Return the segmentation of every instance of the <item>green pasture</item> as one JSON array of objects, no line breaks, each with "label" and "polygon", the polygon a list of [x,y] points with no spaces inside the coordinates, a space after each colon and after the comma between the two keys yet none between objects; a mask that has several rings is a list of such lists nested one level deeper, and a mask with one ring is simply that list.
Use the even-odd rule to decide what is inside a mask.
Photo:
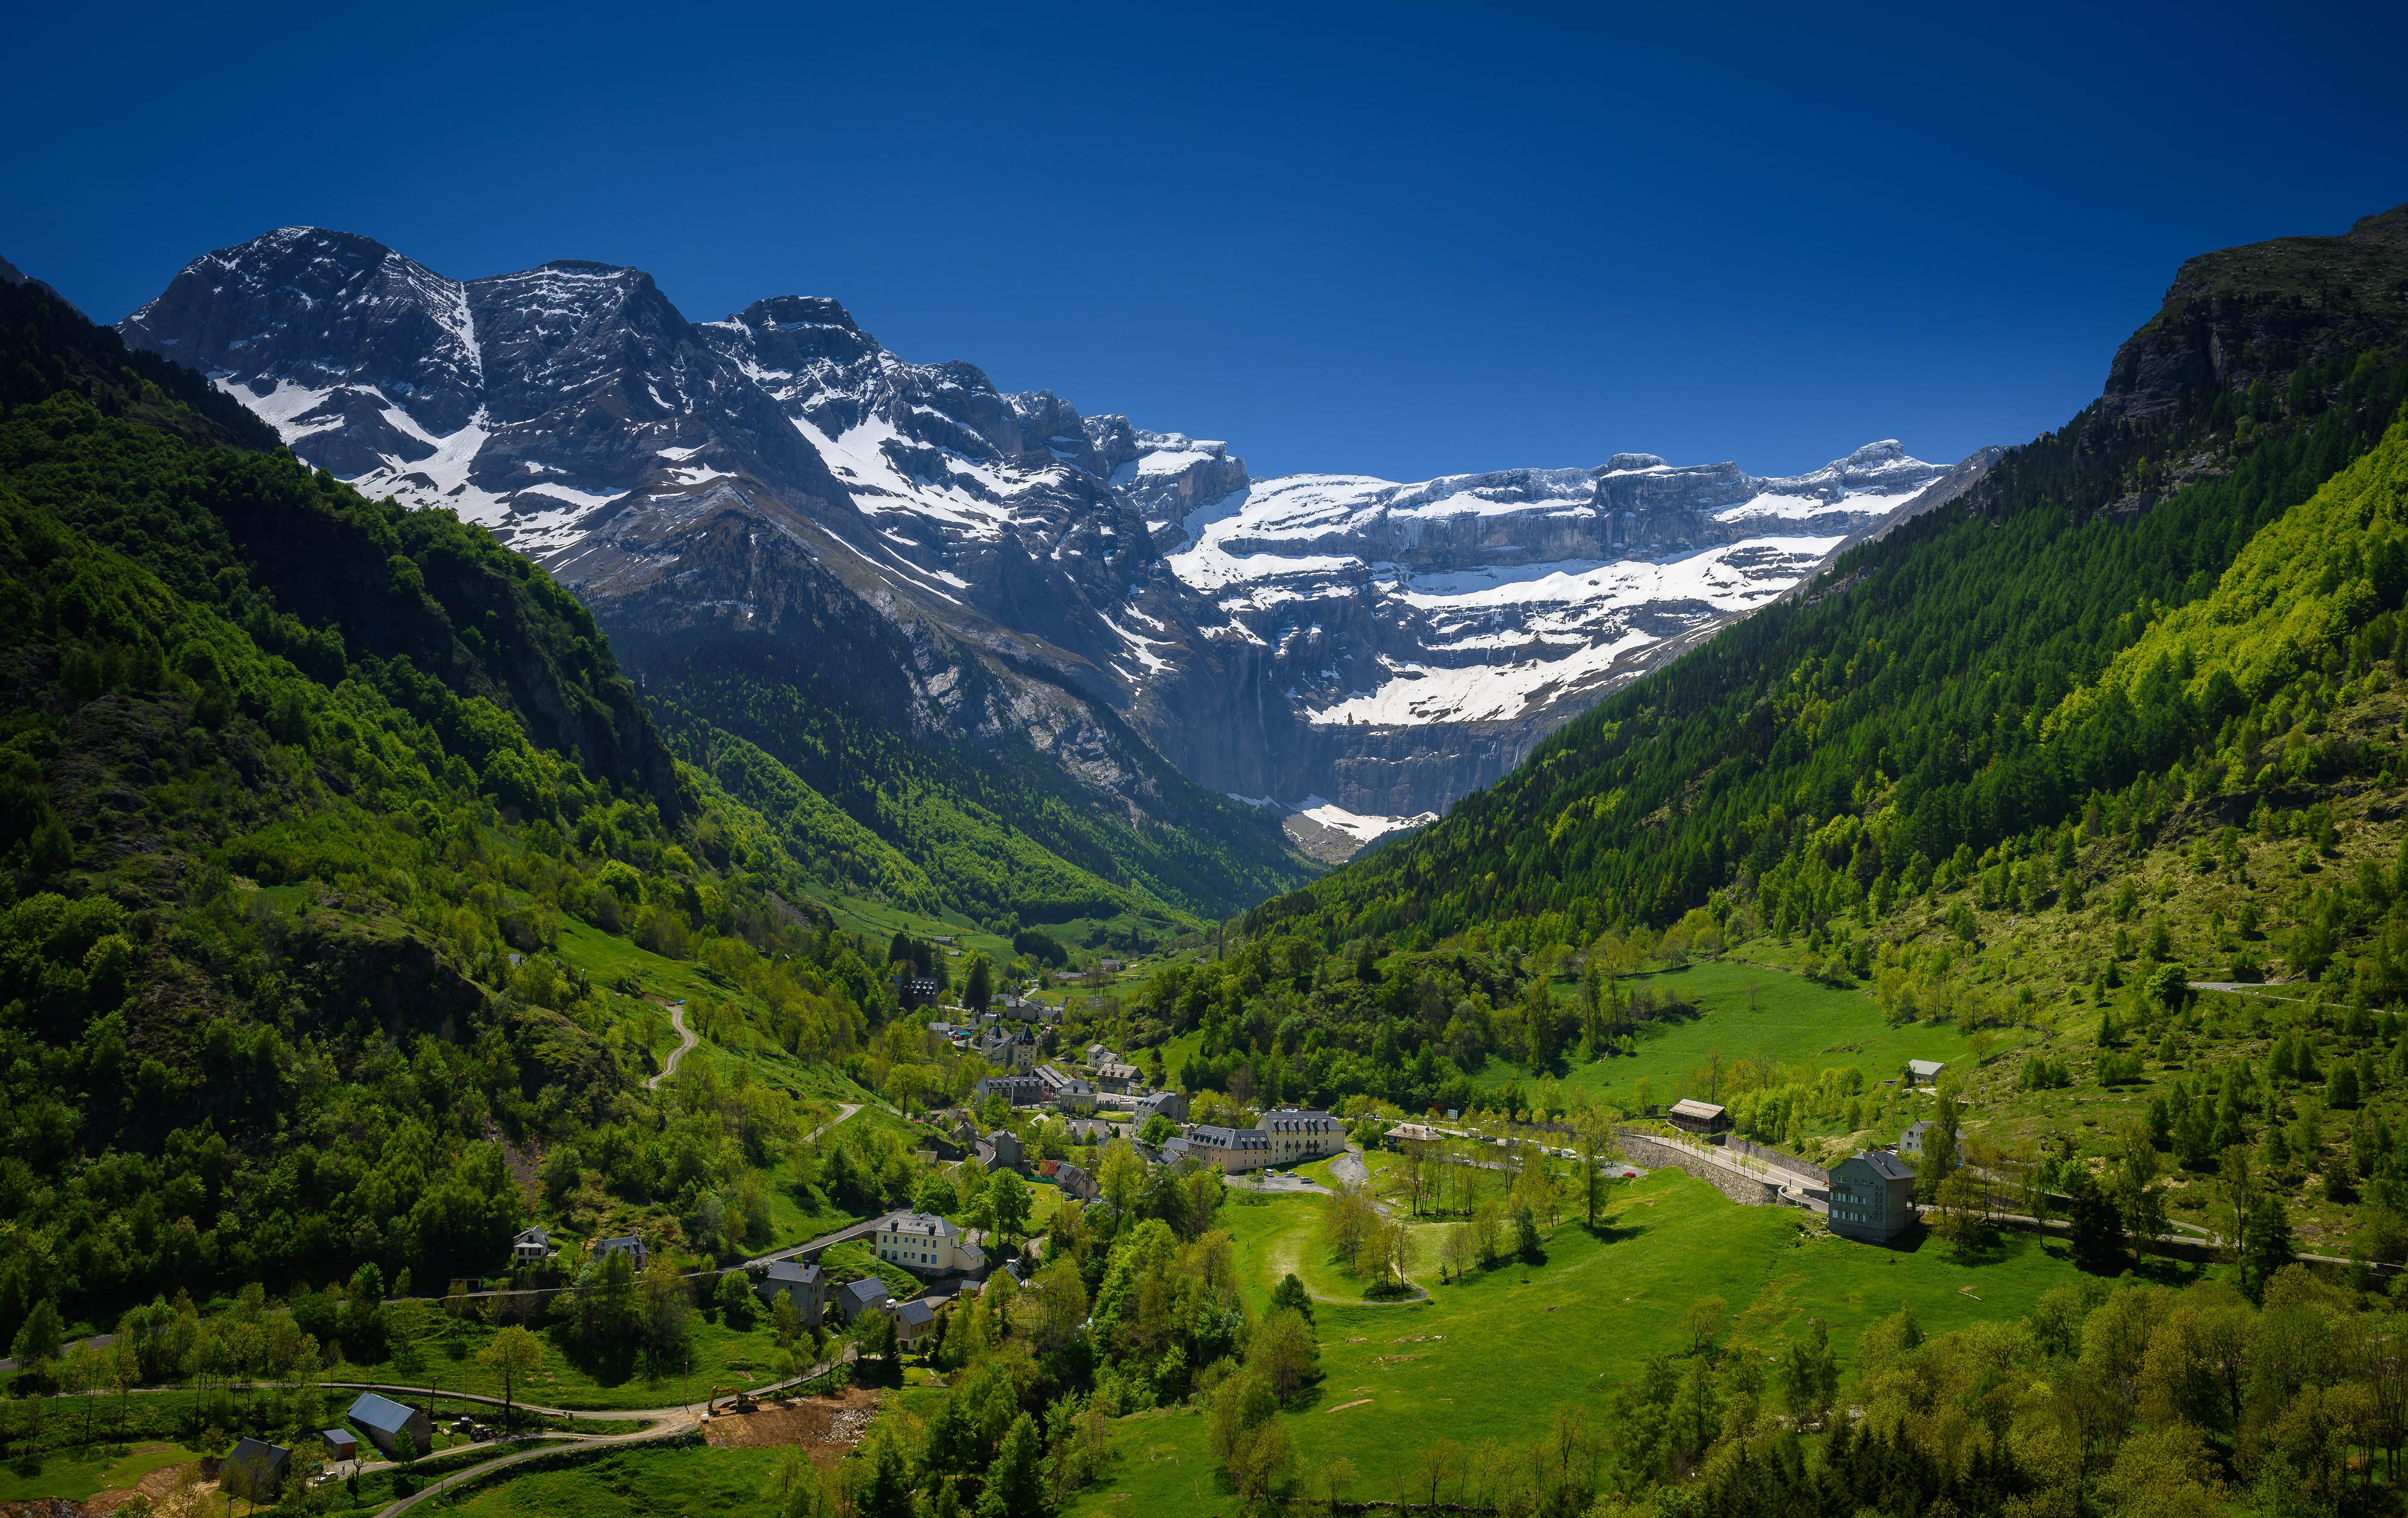
[{"label": "green pasture", "polygon": [[[1767,1057],[1783,1066],[1860,1067],[1873,1083],[1895,1077],[1909,1058],[1957,1063],[1971,1060],[1967,1036],[1953,1024],[1918,1023],[1892,1028],[1870,992],[1837,989],[1782,969],[1724,959],[1620,981],[1623,990],[1652,989],[1660,1004],[1670,993],[1703,1010],[1686,1021],[1662,1020],[1641,1026],[1635,1054],[1574,1064],[1561,1083],[1629,1106],[1639,1078],[1648,1079],[1658,1105],[1704,1092],[1692,1090],[1694,1073],[1717,1051],[1728,1061]],[[1492,1058],[1475,1083],[1484,1096],[1493,1096],[1509,1079],[1529,1082],[1533,1073],[1522,1066]]]},{"label": "green pasture", "polygon": [[104,1442],[34,1454],[20,1454],[0,1466],[0,1503],[53,1498],[79,1501],[102,1491],[128,1488],[154,1470],[200,1458],[196,1453],[173,1442],[145,1441],[129,1446]]},{"label": "green pasture", "polygon": [[[1433,1300],[1411,1306],[1318,1306],[1323,1379],[1287,1418],[1303,1470],[1343,1456],[1359,1472],[1352,1499],[1402,1498],[1411,1472],[1410,1453],[1442,1436],[1462,1444],[1529,1442],[1540,1431],[1531,1410],[1587,1399],[1602,1416],[1612,1389],[1638,1375],[1649,1355],[1678,1353],[1681,1310],[1701,1296],[1723,1296],[1730,1316],[1729,1353],[1772,1357],[1809,1318],[1823,1320],[1845,1368],[1868,1327],[1907,1307],[1932,1334],[2028,1311],[2049,1288],[2078,1279],[2060,1244],[2010,1233],[1991,1252],[1967,1262],[1920,1232],[1898,1248],[1861,1243],[1817,1232],[1795,1210],[1738,1207],[1702,1182],[1669,1170],[1616,1190],[1614,1216],[1598,1238],[1570,1221],[1550,1232],[1543,1264],[1507,1263],[1449,1285],[1417,1264]],[[1203,1448],[1203,1418],[1186,1408],[1129,1416],[1116,1428],[1117,1468],[1069,1506],[1072,1514],[1227,1512],[1229,1499]],[[1224,1210],[1221,1221],[1238,1241],[1243,1291],[1256,1310],[1284,1270],[1318,1261],[1319,1198],[1298,1197]],[[2154,1261],[2151,1269],[2171,1282],[2187,1279],[2189,1268]],[[1308,1282],[1346,1280],[1322,1261]]]},{"label": "green pasture", "polygon": [[[752,1329],[740,1333],[698,1315],[693,1324],[691,1373],[649,1377],[634,1356],[590,1358],[569,1354],[543,1322],[533,1324],[545,1346],[544,1363],[535,1375],[519,1382],[513,1394],[517,1401],[575,1409],[619,1410],[674,1405],[701,1398],[712,1384],[750,1385],[774,1380],[776,1344],[765,1314]],[[404,1374],[388,1360],[370,1364],[345,1363],[327,1372],[325,1380],[378,1382],[499,1397],[504,1394],[498,1379],[474,1359],[495,1329],[474,1323],[459,1325],[453,1337],[426,1347],[426,1366],[414,1374]],[[810,1347],[797,1344],[795,1354],[807,1360]],[[347,1395],[329,1388],[330,1404]]]},{"label": "green pasture", "polygon": [[707,1447],[625,1449],[570,1466],[512,1476],[477,1489],[443,1511],[483,1518],[505,1514],[578,1514],[580,1518],[659,1518],[659,1514],[767,1515],[775,1511],[765,1496],[783,1452],[777,1449],[719,1449]]}]

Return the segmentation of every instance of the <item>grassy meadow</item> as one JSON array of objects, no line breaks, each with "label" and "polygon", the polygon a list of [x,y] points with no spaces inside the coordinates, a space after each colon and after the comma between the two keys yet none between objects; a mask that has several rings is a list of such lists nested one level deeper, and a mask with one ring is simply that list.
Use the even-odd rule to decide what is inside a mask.
[{"label": "grassy meadow", "polygon": [[[1859,1067],[1872,1083],[1894,1078],[1909,1058],[1960,1063],[1971,1056],[1966,1035],[1952,1024],[1917,1023],[1892,1028],[1868,990],[1837,989],[1783,968],[1736,960],[1715,960],[1655,974],[1625,977],[1617,983],[1626,991],[1650,989],[1660,1002],[1673,995],[1701,1010],[1701,1015],[1684,1020],[1662,1019],[1641,1026],[1635,1054],[1573,1064],[1559,1081],[1563,1089],[1589,1091],[1609,1101],[1631,1105],[1638,1080],[1647,1079],[1657,1105],[1705,1094],[1697,1076],[1712,1056],[1769,1059],[1784,1066]],[[1511,1062],[1492,1058],[1475,1082],[1484,1096],[1494,1096],[1509,1080],[1530,1083],[1534,1072]]]},{"label": "grassy meadow", "polygon": [[61,1498],[76,1503],[103,1491],[130,1488],[150,1472],[199,1458],[197,1453],[168,1441],[137,1441],[129,1447],[103,1442],[42,1453],[39,1456],[19,1458],[0,1467],[0,1502],[32,1501],[44,1498]]},{"label": "grassy meadow", "polygon": [[[1602,1414],[1612,1389],[1638,1375],[1649,1355],[1678,1352],[1681,1311],[1696,1299],[1719,1295],[1728,1306],[1732,1352],[1771,1357],[1808,1319],[1822,1319],[1844,1368],[1867,1328],[1905,1307],[1932,1333],[2027,1312],[2047,1290],[2079,1279],[2060,1244],[2010,1233],[1987,1254],[1959,1260],[1936,1239],[1916,1235],[1900,1247],[1872,1246],[1817,1232],[1790,1210],[1738,1207],[1702,1182],[1664,1170],[1615,1191],[1615,1214],[1597,1237],[1573,1221],[1552,1229],[1542,1265],[1506,1264],[1443,1285],[1421,1249],[1415,1275],[1433,1294],[1426,1304],[1317,1307],[1323,1380],[1286,1418],[1303,1471],[1343,1457],[1358,1471],[1353,1500],[1403,1497],[1412,1452],[1443,1436],[1469,1448],[1486,1439],[1525,1444],[1541,1433],[1545,1410],[1561,1401],[1587,1400]],[[1226,1512],[1229,1499],[1204,1448],[1204,1417],[1196,1408],[1136,1413],[1115,1427],[1116,1468],[1068,1506],[1072,1515]],[[1315,1231],[1326,1199],[1305,1196],[1225,1209],[1221,1224],[1237,1239],[1244,1294],[1258,1310],[1283,1272],[1294,1268],[1312,1290],[1361,1291],[1327,1262]],[[2192,1267],[2154,1260],[2150,1268],[2170,1282],[2189,1279]]]},{"label": "grassy meadow", "polygon": [[724,1449],[706,1447],[625,1449],[562,1468],[537,1470],[480,1487],[442,1511],[480,1518],[507,1514],[577,1514],[579,1518],[657,1518],[664,1514],[730,1515],[771,1514],[776,1509],[763,1494],[774,1475],[782,1452],[776,1449]]}]

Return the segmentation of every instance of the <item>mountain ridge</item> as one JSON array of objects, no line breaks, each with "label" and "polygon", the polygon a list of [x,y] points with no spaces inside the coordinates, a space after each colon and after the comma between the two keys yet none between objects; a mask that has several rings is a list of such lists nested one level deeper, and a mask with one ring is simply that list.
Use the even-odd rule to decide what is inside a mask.
[{"label": "mountain ridge", "polygon": [[[1793,481],[1799,508],[1762,518],[1768,547],[1701,599],[1684,580],[1656,605],[1569,616],[1568,578],[1507,613],[1502,592],[1474,614],[1460,585],[1418,607],[1368,572],[1310,587],[1257,586],[1253,599],[1321,615],[1323,637],[1216,602],[1193,523],[1300,480],[1254,482],[1226,444],[1083,414],[1049,390],[1002,393],[971,363],[910,363],[882,348],[841,303],[824,296],[771,296],[714,322],[687,322],[642,271],[565,259],[517,274],[454,281],[357,235],[286,227],[196,260],[122,325],[130,340],[203,365],[314,463],[412,506],[448,504],[544,564],[612,629],[752,635],[771,580],[823,578],[872,606],[910,644],[910,697],[883,706],[926,742],[987,747],[1020,727],[1104,813],[1154,819],[1171,806],[1139,749],[1154,750],[1204,792],[1270,802],[1259,818],[1192,796],[1175,806],[1235,858],[1257,853],[1259,831],[1316,803],[1340,809],[1347,838],[1442,809],[1504,772],[1540,737],[1593,698],[1776,592],[1870,513],[1814,510],[1847,497],[1846,460]],[[1498,517],[1465,476],[1464,510],[1434,498],[1387,511],[1415,528],[1356,557],[1410,572],[1526,566],[1546,534],[1584,570],[1621,565],[1627,600],[1646,601],[1640,564],[1737,537],[1702,508],[1741,508],[1761,483],[1728,465],[1678,469],[1656,461],[1620,471],[1507,471],[1486,478],[1585,508]],[[1518,680],[1519,708],[1436,722],[1401,690],[1442,667],[1460,684]],[[1333,683],[1366,694],[1395,685],[1385,707],[1334,722],[1324,712]],[[1440,623],[1509,620],[1452,649]],[[867,643],[824,649],[830,662],[865,669],[876,656]],[[1289,835],[1333,854],[1331,838],[1296,823]],[[1414,487],[1363,480],[1363,489],[1402,498]],[[825,602],[826,589],[767,594]]]}]

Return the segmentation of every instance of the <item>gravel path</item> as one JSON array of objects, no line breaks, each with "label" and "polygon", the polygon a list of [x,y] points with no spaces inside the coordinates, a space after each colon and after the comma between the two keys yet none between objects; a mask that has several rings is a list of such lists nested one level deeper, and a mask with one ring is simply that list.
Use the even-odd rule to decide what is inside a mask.
[{"label": "gravel path", "polygon": [[661,1071],[647,1080],[646,1084],[649,1089],[656,1089],[667,1079],[673,1075],[682,1056],[698,1044],[698,1036],[684,1024],[683,1017],[683,1002],[670,1006],[669,1010],[672,1026],[681,1038],[680,1047],[669,1055]]}]

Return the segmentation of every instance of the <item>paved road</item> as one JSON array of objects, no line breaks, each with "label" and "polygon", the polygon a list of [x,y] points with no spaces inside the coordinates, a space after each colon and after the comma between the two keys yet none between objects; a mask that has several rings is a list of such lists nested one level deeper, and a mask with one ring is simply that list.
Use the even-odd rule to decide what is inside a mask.
[{"label": "paved road", "polygon": [[834,1127],[849,1119],[862,1110],[861,1104],[839,1103],[839,1109],[837,1116],[804,1137],[806,1141],[815,1140]]},{"label": "paved road", "polygon": [[886,1213],[789,1248],[774,1252],[745,1261],[743,1268],[803,1255],[815,1255],[829,1246],[873,1235],[885,1218],[894,1214]]},{"label": "paved road", "polygon": [[669,1055],[661,1071],[647,1080],[646,1084],[649,1089],[657,1089],[663,1082],[673,1075],[682,1056],[698,1043],[698,1036],[684,1024],[683,1013],[684,1002],[670,1005],[669,1011],[672,1026],[681,1038],[680,1047]]}]

